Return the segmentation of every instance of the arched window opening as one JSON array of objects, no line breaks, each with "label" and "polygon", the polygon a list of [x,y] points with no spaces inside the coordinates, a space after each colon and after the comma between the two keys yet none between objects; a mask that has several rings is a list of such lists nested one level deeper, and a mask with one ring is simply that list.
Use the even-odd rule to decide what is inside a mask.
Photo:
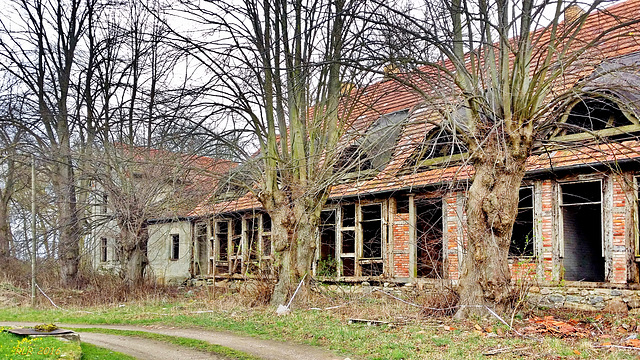
[{"label": "arched window opening", "polygon": [[570,111],[565,116],[565,120],[560,122],[558,125],[559,130],[557,135],[568,135],[586,132],[591,132],[598,131],[610,128],[615,128],[633,124],[616,103],[609,98],[603,97],[589,97],[591,98],[580,99],[572,106]]},{"label": "arched window opening", "polygon": [[455,160],[460,155],[468,152],[467,146],[449,130],[439,128],[432,131],[426,135],[424,140],[420,146],[415,150],[408,163],[409,167],[416,167],[420,168],[431,165],[438,164],[446,161]]}]

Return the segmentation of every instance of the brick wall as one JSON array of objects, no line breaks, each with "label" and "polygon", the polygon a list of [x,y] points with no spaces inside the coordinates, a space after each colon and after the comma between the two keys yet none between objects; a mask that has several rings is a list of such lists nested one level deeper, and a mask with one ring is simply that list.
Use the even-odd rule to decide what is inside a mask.
[{"label": "brick wall", "polygon": [[396,277],[410,277],[409,268],[409,252],[411,248],[409,236],[410,229],[409,218],[409,214],[395,214],[393,224],[393,275]]},{"label": "brick wall", "polygon": [[626,186],[633,184],[626,182],[624,175],[614,174],[612,184],[613,189],[612,210],[612,243],[611,266],[610,268],[612,273],[609,280],[613,283],[625,283],[627,279],[626,244],[626,239],[625,234],[626,230],[627,200]]},{"label": "brick wall", "polygon": [[539,236],[542,242],[540,252],[540,257],[542,261],[542,268],[543,274],[540,274],[542,278],[548,281],[552,280],[553,276],[553,252],[554,248],[553,243],[553,239],[555,238],[553,228],[553,212],[554,196],[555,196],[553,184],[550,180],[545,180],[540,183],[540,193],[541,211],[538,219],[534,219],[540,222],[540,232]]},{"label": "brick wall", "polygon": [[458,208],[457,193],[447,193],[443,199],[446,205],[446,210],[444,214],[446,223],[445,227],[446,233],[446,242],[445,247],[447,254],[446,269],[448,278],[452,280],[458,280],[460,276],[459,271],[459,256],[458,252],[459,248],[459,226],[460,220],[458,214]]}]

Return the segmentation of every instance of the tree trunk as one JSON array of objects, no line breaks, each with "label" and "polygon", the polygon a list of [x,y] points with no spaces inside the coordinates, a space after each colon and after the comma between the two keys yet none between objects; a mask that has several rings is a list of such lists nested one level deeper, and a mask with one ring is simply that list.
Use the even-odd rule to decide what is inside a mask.
[{"label": "tree trunk", "polygon": [[123,255],[122,263],[124,266],[124,271],[125,283],[130,287],[141,285],[144,281],[144,274],[148,261],[147,254],[148,230],[145,224],[139,227],[137,231],[132,231],[125,225],[120,225],[120,242]]},{"label": "tree trunk", "polygon": [[8,210],[8,204],[3,201],[0,201],[0,262],[11,256],[10,251],[12,238],[10,226],[10,222],[8,220],[9,213]]},{"label": "tree trunk", "polygon": [[59,164],[57,167],[60,182],[57,189],[59,202],[58,205],[60,233],[59,248],[60,270],[61,280],[63,285],[69,287],[77,286],[77,281],[79,258],[79,238],[80,238],[76,205],[76,192],[72,165],[69,148],[63,144],[61,150],[62,156],[59,157]]},{"label": "tree trunk", "polygon": [[[271,305],[286,305],[293,294],[300,281],[311,269],[316,246],[316,232],[318,217],[315,211],[300,204],[295,204],[292,208],[285,206],[278,207],[272,214],[272,232],[278,279],[273,292],[271,300]],[[311,277],[307,276],[307,280]]]},{"label": "tree trunk", "polygon": [[[504,163],[485,161],[481,160],[475,163],[475,176],[468,192],[468,198],[466,206],[467,216],[467,252],[464,256],[459,290],[461,307],[456,316],[463,317],[473,313],[487,314],[486,306],[500,313],[504,313],[510,306],[512,298],[510,282],[511,278],[508,263],[508,254],[512,231],[518,208],[518,193],[524,173],[524,160],[519,160],[509,157]],[[495,159],[500,157],[490,156]]]}]

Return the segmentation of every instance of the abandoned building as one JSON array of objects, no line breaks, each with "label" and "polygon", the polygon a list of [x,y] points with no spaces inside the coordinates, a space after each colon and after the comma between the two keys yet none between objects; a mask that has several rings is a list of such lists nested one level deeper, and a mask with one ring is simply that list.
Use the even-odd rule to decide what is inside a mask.
[{"label": "abandoned building", "polygon": [[[519,207],[509,252],[513,278],[533,278],[542,285],[562,284],[596,288],[636,289],[640,279],[639,213],[640,161],[640,36],[630,33],[598,47],[592,71],[580,78],[581,86],[588,87],[590,96],[581,96],[564,109],[559,109],[555,126],[547,132],[528,160],[526,174],[519,192]],[[351,157],[359,151],[376,152],[366,160],[350,166],[349,172],[358,173],[331,187],[330,199],[322,211],[313,274],[319,279],[350,282],[372,281],[419,284],[442,280],[456,283],[465,253],[465,200],[473,169],[466,162],[466,148],[452,133],[434,125],[440,113],[424,102],[416,93],[392,80],[384,79],[365,90],[375,102],[358,116],[359,124],[370,133],[383,126],[389,129],[384,137],[386,152],[375,146],[363,150],[354,145],[345,152]],[[151,221],[148,254],[153,275],[162,282],[179,282],[192,277],[240,278],[272,262],[271,220],[251,193],[234,198],[212,202],[206,199],[182,218]],[[640,0],[631,0],[608,8],[609,14],[595,13],[585,22],[584,31],[593,33],[612,24],[617,18],[640,16]],[[569,79],[566,86],[575,86],[576,80]]]}]

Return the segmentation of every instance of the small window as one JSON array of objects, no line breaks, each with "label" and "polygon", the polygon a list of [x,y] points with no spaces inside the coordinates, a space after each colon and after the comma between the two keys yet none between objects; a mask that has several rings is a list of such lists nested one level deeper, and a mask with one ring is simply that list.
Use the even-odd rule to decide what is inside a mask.
[{"label": "small window", "polygon": [[108,211],[108,196],[106,193],[102,193],[102,201],[100,205],[100,213],[102,214],[106,214]]},{"label": "small window", "polygon": [[100,261],[103,262],[107,262],[108,258],[108,243],[107,238],[103,237],[101,238],[100,251]]},{"label": "small window", "polygon": [[519,194],[518,213],[513,228],[509,251],[509,256],[514,256],[518,257],[523,256],[529,257],[534,256],[534,230],[533,207],[533,188],[529,187],[524,187],[519,190]]},{"label": "small window", "polygon": [[170,259],[173,260],[178,260],[180,256],[180,246],[179,235],[177,234],[172,234],[171,236],[171,240]]}]

